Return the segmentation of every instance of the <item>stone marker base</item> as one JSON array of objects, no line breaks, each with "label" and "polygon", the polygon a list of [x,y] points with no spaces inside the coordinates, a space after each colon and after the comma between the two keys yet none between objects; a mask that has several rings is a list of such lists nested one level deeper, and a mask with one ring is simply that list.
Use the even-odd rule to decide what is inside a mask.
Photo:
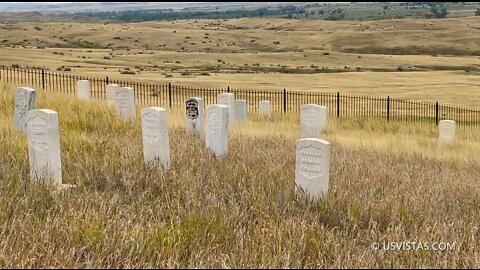
[{"label": "stone marker base", "polygon": [[51,186],[50,186],[52,194],[59,194],[63,192],[66,192],[74,189],[77,188],[77,185],[69,184],[51,184]]},{"label": "stone marker base", "polygon": [[77,187],[77,185],[69,184],[59,184],[61,185],[56,185],[55,187],[60,190],[72,189]]}]

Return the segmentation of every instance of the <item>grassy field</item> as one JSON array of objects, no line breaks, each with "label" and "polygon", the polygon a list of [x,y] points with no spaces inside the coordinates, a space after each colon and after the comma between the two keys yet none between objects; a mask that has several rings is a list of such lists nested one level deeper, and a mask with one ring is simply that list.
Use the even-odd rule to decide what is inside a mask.
[{"label": "grassy field", "polygon": [[[13,130],[13,112],[14,86],[3,84],[0,88],[0,172],[0,267],[217,267],[257,267],[261,268],[272,267],[419,267],[480,267],[478,248],[480,206],[478,202],[480,166],[480,136],[477,132],[459,131],[458,143],[452,147],[438,148],[437,143],[438,131],[433,127],[342,119],[338,121],[331,119],[324,138],[332,143],[330,191],[326,202],[311,204],[298,199],[294,192],[295,143],[299,136],[298,116],[275,116],[271,121],[252,114],[247,125],[234,127],[230,134],[228,158],[219,162],[206,154],[203,142],[186,134],[183,125],[183,111],[169,111],[171,169],[167,172],[144,168],[142,156],[140,122],[123,122],[103,103],[94,101],[87,103],[62,94],[38,92],[37,108],[51,108],[59,113],[64,182],[78,187],[60,192],[54,192],[28,181],[28,159],[26,137]],[[447,242],[456,245],[451,251],[396,251],[372,250],[371,243],[393,242]]]},{"label": "grassy field", "polygon": [[216,53],[231,52],[290,52],[310,50],[321,50],[343,52],[358,51],[359,53],[372,52],[374,47],[379,52],[388,51],[392,54],[423,54],[480,55],[477,45],[480,32],[480,24],[476,17],[448,19],[389,20],[373,21],[343,21],[266,19],[196,20],[161,21],[137,23],[77,23],[73,22],[1,23],[2,44],[11,45],[75,48],[146,49],[178,52],[179,51]]},{"label": "grassy field", "polygon": [[[458,130],[456,145],[449,147],[438,147],[438,127],[375,120],[329,119],[329,128],[321,137],[332,144],[329,193],[326,202],[308,203],[298,198],[294,191],[296,142],[299,138],[299,115],[275,115],[269,120],[250,112],[248,124],[234,126],[230,132],[228,157],[220,162],[207,155],[204,141],[185,134],[183,110],[168,110],[172,168],[168,171],[145,168],[143,161],[139,107],[136,122],[124,122],[101,101],[86,102],[58,93],[38,91],[37,108],[53,109],[59,113],[63,182],[77,187],[56,192],[30,181],[26,136],[13,130],[14,85],[0,84],[0,267],[151,268],[167,267],[214,268],[314,268],[385,268],[480,267],[479,239],[480,235],[480,133],[476,130]],[[331,92],[431,101],[480,109],[479,73],[480,69],[480,21],[475,17],[432,20],[341,21],[268,19],[190,20],[131,23],[24,22],[0,24],[0,65],[45,68],[62,73],[161,83],[169,81],[179,85],[249,89],[279,89]],[[371,244],[393,242],[447,242],[455,247],[451,250],[390,251],[372,249]],[[359,8],[354,16],[366,16]]]},{"label": "grassy field", "polygon": [[435,20],[409,20],[345,21],[337,22],[317,20],[254,19],[214,20],[189,20],[131,23],[74,23],[63,22],[31,23],[4,23],[0,25],[1,43],[6,46],[0,48],[0,64],[47,68],[53,70],[69,68],[69,73],[153,82],[173,82],[179,84],[198,86],[267,89],[279,89],[317,91],[378,96],[389,96],[414,100],[435,101],[446,104],[478,108],[480,96],[477,82],[480,68],[480,52],[477,45],[480,41],[480,25],[476,17]]}]

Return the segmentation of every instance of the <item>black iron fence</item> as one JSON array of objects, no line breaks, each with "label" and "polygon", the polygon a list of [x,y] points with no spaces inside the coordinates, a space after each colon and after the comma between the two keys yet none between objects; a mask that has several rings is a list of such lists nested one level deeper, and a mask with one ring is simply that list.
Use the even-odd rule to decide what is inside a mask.
[{"label": "black iron fence", "polygon": [[438,125],[441,120],[455,120],[458,126],[462,128],[480,128],[480,110],[444,105],[437,103],[412,101],[387,97],[372,97],[352,95],[347,95],[339,93],[325,93],[302,91],[241,89],[234,89],[229,87],[221,88],[210,88],[175,85],[170,83],[149,83],[134,81],[112,79],[107,77],[103,78],[88,77],[49,71],[42,69],[29,69],[17,67],[0,66],[0,80],[16,84],[22,84],[44,90],[75,94],[76,90],[76,81],[81,80],[89,80],[91,88],[91,97],[95,99],[106,99],[105,85],[110,84],[133,87],[137,104],[149,106],[159,106],[169,108],[179,108],[184,106],[184,101],[189,97],[203,97],[206,105],[217,103],[217,95],[225,92],[234,93],[236,99],[246,99],[249,111],[258,111],[259,100],[270,100],[272,113],[299,113],[302,104],[318,104],[329,108],[329,113],[332,117],[369,118],[385,119],[387,121],[397,121]]}]

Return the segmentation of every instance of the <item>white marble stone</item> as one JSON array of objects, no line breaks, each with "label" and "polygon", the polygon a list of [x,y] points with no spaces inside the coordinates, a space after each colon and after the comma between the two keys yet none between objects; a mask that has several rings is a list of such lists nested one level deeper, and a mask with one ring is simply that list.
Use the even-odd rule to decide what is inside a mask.
[{"label": "white marble stone", "polygon": [[329,186],[330,153],[330,143],[324,140],[316,138],[305,138],[297,141],[296,156],[296,167],[295,178],[296,190],[301,193],[312,199],[326,198],[328,192]]},{"label": "white marble stone", "polygon": [[186,133],[193,134],[200,137],[204,137],[204,102],[203,98],[196,97],[192,97],[187,99],[185,103],[186,115]]},{"label": "white marble stone", "polygon": [[30,173],[32,180],[56,184],[62,184],[62,175],[61,162],[59,128],[58,115],[55,111],[47,109],[30,110],[26,115],[27,129],[27,135],[29,155]]},{"label": "white marble stone", "polygon": [[119,86],[116,84],[107,84],[105,90],[106,88],[106,97],[107,105],[111,106],[115,105],[116,101],[116,97],[117,89]]},{"label": "white marble stone", "polygon": [[266,100],[263,100],[259,102],[259,111],[260,115],[267,116],[271,116],[271,108],[270,101]]},{"label": "white marble stone", "polygon": [[327,120],[328,112],[327,108],[319,105],[313,104],[306,104],[301,106],[300,129],[300,138],[320,138],[322,131],[326,130],[327,124]]},{"label": "white marble stone", "polygon": [[235,99],[234,94],[230,93],[223,93],[217,95],[217,100],[218,100],[217,104],[229,106],[229,121],[228,128],[231,128],[235,122]]},{"label": "white marble stone", "polygon": [[455,143],[456,127],[456,122],[452,120],[443,120],[439,122],[439,144],[442,145],[451,145]]},{"label": "white marble stone", "polygon": [[118,87],[116,90],[116,96],[115,103],[118,115],[122,118],[126,120],[134,120],[136,117],[136,110],[134,93],[134,89],[130,87]]},{"label": "white marble stone", "polygon": [[236,119],[235,119],[237,123],[246,123],[248,118],[247,115],[247,101],[245,100],[236,100],[235,103],[235,115]]},{"label": "white marble stone", "polygon": [[87,80],[78,80],[77,83],[77,97],[84,100],[89,100],[91,99],[90,88],[90,82]]},{"label": "white marble stone", "polygon": [[168,170],[170,163],[170,159],[169,138],[168,133],[167,112],[164,108],[158,107],[148,107],[141,110],[143,144],[144,158],[145,163],[151,166],[160,166]]},{"label": "white marble stone", "polygon": [[35,90],[29,87],[20,87],[16,89],[16,92],[14,110],[14,129],[21,131],[26,131],[26,113],[31,110],[35,109],[36,94]]},{"label": "white marble stone", "polygon": [[320,125],[322,129],[322,131],[326,130],[328,126],[328,108],[324,106],[320,106]]},{"label": "white marble stone", "polygon": [[228,106],[216,104],[208,106],[207,112],[206,141],[206,147],[215,157],[219,158],[227,156],[228,146],[228,136],[229,108]]}]

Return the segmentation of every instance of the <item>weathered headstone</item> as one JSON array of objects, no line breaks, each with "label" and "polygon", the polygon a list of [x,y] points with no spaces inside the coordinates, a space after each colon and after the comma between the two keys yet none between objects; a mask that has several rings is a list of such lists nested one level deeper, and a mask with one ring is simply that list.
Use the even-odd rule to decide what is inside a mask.
[{"label": "weathered headstone", "polygon": [[62,184],[61,156],[60,151],[59,125],[57,112],[48,109],[30,110],[26,116],[30,171],[30,176],[33,180],[45,182],[46,181],[53,181],[53,184]]},{"label": "weathered headstone", "polygon": [[228,106],[215,104],[208,106],[207,112],[206,141],[206,146],[207,150],[211,151],[215,157],[223,157],[227,155],[228,145],[228,134],[229,110]]},{"label": "weathered headstone", "polygon": [[116,91],[116,107],[118,115],[122,118],[126,120],[134,120],[136,117],[136,112],[134,92],[133,88],[129,87],[118,87]]},{"label": "weathered headstone", "polygon": [[239,123],[243,123],[247,122],[247,101],[245,100],[236,100],[235,103],[235,112],[236,122]]},{"label": "weathered headstone", "polygon": [[259,111],[260,115],[267,116],[271,116],[271,110],[270,101],[266,100],[263,100],[259,102]]},{"label": "weathered headstone", "polygon": [[326,129],[327,125],[327,118],[328,112],[326,107],[321,106],[314,104],[306,104],[301,106],[300,129],[300,138],[320,138],[322,131]]},{"label": "weathered headstone", "polygon": [[77,83],[77,94],[78,98],[85,100],[90,100],[91,97],[90,92],[90,82],[87,80],[78,80]]},{"label": "weathered headstone", "polygon": [[170,162],[169,137],[168,135],[167,112],[164,108],[158,107],[150,107],[141,109],[143,143],[144,159],[146,164],[153,166],[161,166],[165,169],[168,169]]},{"label": "weathered headstone", "polygon": [[295,178],[296,190],[302,192],[309,197],[314,199],[319,198],[326,198],[328,192],[329,184],[330,152],[330,143],[324,140],[316,138],[305,138],[297,141],[296,156],[296,174]]},{"label": "weathered headstone", "polygon": [[229,106],[229,121],[228,128],[231,128],[235,122],[235,99],[234,94],[230,93],[223,93],[217,95],[217,100],[218,100],[217,104]]},{"label": "weathered headstone", "polygon": [[322,131],[326,130],[328,126],[328,108],[324,106],[320,106],[320,124]]},{"label": "weathered headstone", "polygon": [[25,117],[27,112],[35,108],[36,92],[35,90],[29,87],[20,87],[16,89],[16,92],[14,110],[14,129],[21,131],[26,131],[26,121]]},{"label": "weathered headstone", "polygon": [[187,99],[185,103],[186,109],[186,132],[202,137],[203,137],[204,133],[204,102],[203,98],[196,97],[192,97]]},{"label": "weathered headstone", "polygon": [[116,96],[117,88],[120,87],[116,84],[107,84],[105,90],[106,88],[106,97],[107,105],[112,106],[110,105],[115,105],[116,101]]},{"label": "weathered headstone", "polygon": [[454,144],[455,140],[456,128],[456,122],[452,120],[443,120],[439,122],[439,144],[442,145],[450,145]]}]

